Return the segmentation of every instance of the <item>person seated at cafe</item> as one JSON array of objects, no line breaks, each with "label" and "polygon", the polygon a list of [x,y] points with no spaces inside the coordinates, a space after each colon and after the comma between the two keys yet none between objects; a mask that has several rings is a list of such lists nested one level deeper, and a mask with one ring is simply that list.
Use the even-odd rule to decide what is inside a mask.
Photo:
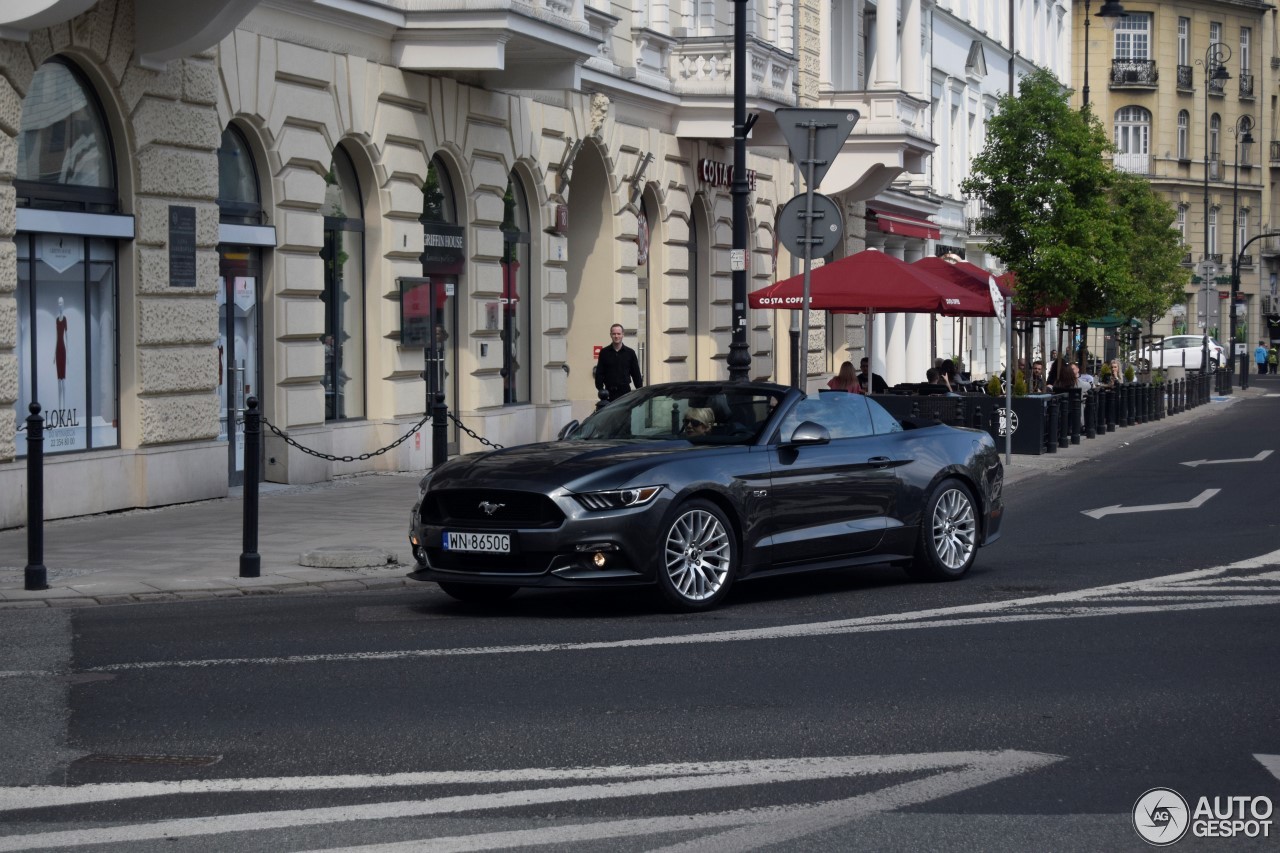
[{"label": "person seated at cafe", "polygon": [[959,390],[959,374],[955,362],[951,359],[947,359],[942,362],[940,373],[940,377],[942,384],[946,385],[949,391],[955,392]]},{"label": "person seated at cafe", "polygon": [[687,437],[694,438],[706,436],[715,424],[715,417],[712,409],[705,407],[690,407],[685,411],[682,424],[682,434]]},{"label": "person seated at cafe", "polygon": [[1072,369],[1074,365],[1059,357],[1051,369],[1052,381],[1047,383],[1048,390],[1053,393],[1061,393],[1078,386],[1075,374]]},{"label": "person seated at cafe", "polygon": [[1036,359],[1032,365],[1032,372],[1028,382],[1028,393],[1035,394],[1042,394],[1047,392],[1047,385],[1044,373],[1044,365],[1043,361]]},{"label": "person seated at cafe", "polygon": [[1109,371],[1105,370],[1095,381],[1096,386],[1103,389],[1114,388],[1121,384],[1123,377],[1119,361],[1113,358],[1109,363]]},{"label": "person seated at cafe", "polygon": [[828,389],[832,390],[845,391],[852,393],[863,393],[862,386],[855,375],[852,361],[844,361],[841,366],[838,373],[828,382]]},{"label": "person seated at cafe", "polygon": [[863,357],[860,361],[860,372],[857,377],[857,380],[863,389],[873,394],[882,394],[888,392],[888,386],[882,376],[878,374],[870,373],[869,358]]},{"label": "person seated at cafe", "polygon": [[929,368],[926,372],[926,382],[918,387],[918,393],[922,395],[936,395],[947,394],[951,391],[942,381],[941,374],[937,368]]},{"label": "person seated at cafe", "polygon": [[1077,383],[1081,388],[1083,393],[1087,393],[1095,387],[1096,381],[1094,376],[1086,371],[1082,373],[1078,365],[1073,364],[1072,369],[1075,374]]}]

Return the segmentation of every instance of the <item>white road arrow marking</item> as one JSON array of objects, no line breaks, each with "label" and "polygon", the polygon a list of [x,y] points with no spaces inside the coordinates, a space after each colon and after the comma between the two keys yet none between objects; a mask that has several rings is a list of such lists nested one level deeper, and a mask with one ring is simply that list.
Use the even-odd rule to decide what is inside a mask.
[{"label": "white road arrow marking", "polygon": [[1280,779],[1280,755],[1255,754],[1254,757],[1270,772],[1278,779]]},{"label": "white road arrow marking", "polygon": [[1209,464],[1228,464],[1233,463],[1256,462],[1262,461],[1272,454],[1273,450],[1265,450],[1250,458],[1222,459],[1211,460],[1205,459],[1179,463],[1185,466],[1192,467],[1196,467]]},{"label": "white road arrow marking", "polygon": [[1096,519],[1100,519],[1108,515],[1198,508],[1221,490],[1217,489],[1207,489],[1195,498],[1187,502],[1134,506],[1113,505],[1086,511],[1081,513]]}]

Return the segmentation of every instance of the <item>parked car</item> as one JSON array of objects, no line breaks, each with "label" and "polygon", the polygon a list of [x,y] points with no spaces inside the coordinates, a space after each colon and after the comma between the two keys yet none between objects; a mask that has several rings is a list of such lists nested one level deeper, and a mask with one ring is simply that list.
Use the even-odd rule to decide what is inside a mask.
[{"label": "parked car", "polygon": [[918,580],[951,580],[964,576],[973,564],[979,548],[999,538],[1002,516],[1003,466],[988,433],[929,422],[900,422],[864,395],[825,391],[813,397],[784,386],[760,383],[688,382],[650,386],[630,393],[566,428],[560,440],[473,454],[450,460],[423,478],[410,521],[410,543],[419,566],[409,577],[438,583],[447,594],[464,601],[489,602],[504,599],[522,587],[656,587],[677,610],[703,610],[720,604],[736,581],[778,573],[888,562],[899,564]]},{"label": "parked car", "polygon": [[[1173,335],[1164,337],[1156,348],[1145,347],[1138,353],[1137,366],[1140,371],[1144,372],[1152,368],[1182,366],[1194,370],[1201,369],[1202,359],[1203,335]],[[1226,349],[1210,337],[1208,343],[1209,369],[1215,371],[1226,362]]]}]

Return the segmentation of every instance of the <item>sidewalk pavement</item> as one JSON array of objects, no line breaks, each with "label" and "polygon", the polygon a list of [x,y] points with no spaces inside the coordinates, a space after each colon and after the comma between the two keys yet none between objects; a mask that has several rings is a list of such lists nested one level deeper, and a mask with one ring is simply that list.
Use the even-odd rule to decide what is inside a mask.
[{"label": "sidewalk pavement", "polygon": [[[173,506],[45,522],[43,559],[49,590],[24,591],[24,569],[27,558],[27,529],[0,530],[0,608],[64,607],[269,594],[312,594],[335,590],[383,589],[417,584],[405,577],[414,565],[407,538],[409,518],[422,472],[363,475],[303,486],[260,484],[259,531],[260,578],[238,577],[243,533],[242,488],[225,498]],[[1041,473],[1062,470],[1140,442],[1153,434],[1222,413],[1235,401],[1267,393],[1256,380],[1249,388],[1163,420],[1116,430],[1042,456],[1013,455],[1005,473],[1007,485]],[[325,568],[321,565],[345,562],[326,548],[371,555],[378,564],[355,568]]]}]

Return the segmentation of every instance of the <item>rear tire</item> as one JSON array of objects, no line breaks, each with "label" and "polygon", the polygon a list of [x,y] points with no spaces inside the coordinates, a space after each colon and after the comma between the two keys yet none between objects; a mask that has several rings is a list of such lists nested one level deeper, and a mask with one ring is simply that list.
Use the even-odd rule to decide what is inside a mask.
[{"label": "rear tire", "polygon": [[471,604],[494,604],[508,599],[518,591],[519,587],[483,584],[474,584],[451,582],[439,582],[439,586],[443,592],[458,601]]},{"label": "rear tire", "polygon": [[938,484],[927,501],[920,522],[919,536],[914,559],[905,568],[908,575],[914,579],[924,581],[947,581],[959,579],[968,572],[976,558],[979,528],[976,503],[969,488],[958,480],[948,479]]}]

